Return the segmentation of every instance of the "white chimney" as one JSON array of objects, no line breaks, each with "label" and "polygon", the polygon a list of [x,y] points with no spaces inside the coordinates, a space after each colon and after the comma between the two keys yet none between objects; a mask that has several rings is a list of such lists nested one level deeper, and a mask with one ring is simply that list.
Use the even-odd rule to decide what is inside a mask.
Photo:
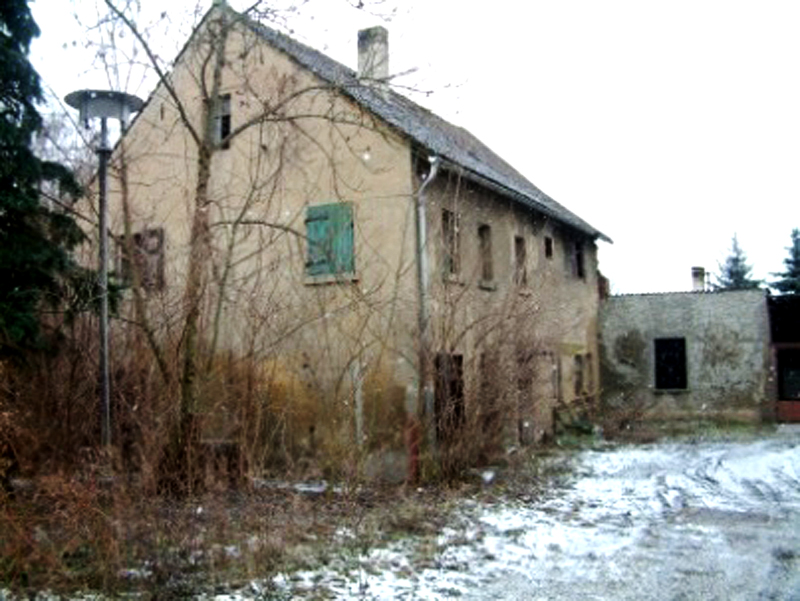
[{"label": "white chimney", "polygon": [[360,30],[358,34],[358,78],[371,80],[385,86],[389,76],[388,32],[383,26],[376,26],[368,29]]},{"label": "white chimney", "polygon": [[705,290],[705,269],[702,267],[692,267],[692,291],[701,292]]}]

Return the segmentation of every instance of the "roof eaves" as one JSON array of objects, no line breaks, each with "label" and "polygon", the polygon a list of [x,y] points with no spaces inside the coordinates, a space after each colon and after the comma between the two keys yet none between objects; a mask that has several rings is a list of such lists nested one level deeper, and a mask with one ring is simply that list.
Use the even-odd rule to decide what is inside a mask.
[{"label": "roof eaves", "polygon": [[600,239],[609,243],[614,243],[609,237],[578,218],[570,219],[563,214],[556,211],[544,204],[535,202],[531,198],[492,179],[455,163],[445,157],[443,161],[443,168],[457,173],[476,183],[513,200],[548,217],[571,227],[595,239]]}]

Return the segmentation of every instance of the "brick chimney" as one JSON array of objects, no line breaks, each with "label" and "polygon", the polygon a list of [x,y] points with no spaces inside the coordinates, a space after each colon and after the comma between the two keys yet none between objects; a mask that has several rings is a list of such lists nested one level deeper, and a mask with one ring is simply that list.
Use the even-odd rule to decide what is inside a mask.
[{"label": "brick chimney", "polygon": [[705,269],[702,267],[692,267],[692,291],[697,292],[701,292],[705,290]]},{"label": "brick chimney", "polygon": [[358,34],[358,75],[359,79],[371,80],[381,87],[387,86],[387,82],[389,75],[388,32],[383,26],[376,26],[368,29],[360,30]]}]

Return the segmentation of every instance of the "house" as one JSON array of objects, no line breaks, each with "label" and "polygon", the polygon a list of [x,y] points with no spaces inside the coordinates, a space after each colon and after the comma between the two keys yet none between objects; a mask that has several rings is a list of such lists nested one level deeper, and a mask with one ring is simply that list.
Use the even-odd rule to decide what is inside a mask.
[{"label": "house", "polygon": [[[390,89],[387,31],[379,27],[359,32],[359,73],[319,52],[216,2],[117,146],[113,159],[117,176],[110,184],[111,226],[119,241],[118,270],[139,292],[155,336],[178,346],[187,333],[181,328],[192,269],[202,271],[201,284],[192,289],[200,307],[200,350],[208,358],[198,410],[244,420],[225,398],[228,387],[214,383],[216,366],[240,356],[255,362],[263,379],[263,407],[284,448],[331,457],[357,449],[370,456],[406,459],[406,424],[421,415],[431,447],[447,448],[462,440],[476,453],[485,438],[527,444],[551,433],[557,409],[596,398],[598,390],[598,294],[597,241],[609,238],[538,189],[466,130],[456,127]],[[207,161],[197,161],[205,134],[209,136]],[[205,244],[202,258],[191,254],[201,238]]]},{"label": "house", "polygon": [[622,419],[706,419],[714,421],[800,421],[797,350],[800,346],[800,335],[795,324],[799,300],[792,295],[773,297],[762,289],[706,291],[702,268],[693,268],[694,289],[690,292],[622,295],[604,299],[600,310],[601,372],[604,406]]}]

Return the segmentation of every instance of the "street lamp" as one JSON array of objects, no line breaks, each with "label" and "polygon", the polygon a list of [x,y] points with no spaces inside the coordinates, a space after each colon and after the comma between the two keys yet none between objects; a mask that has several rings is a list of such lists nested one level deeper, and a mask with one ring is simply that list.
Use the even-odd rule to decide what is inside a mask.
[{"label": "street lamp", "polygon": [[100,338],[101,408],[101,444],[107,448],[111,443],[111,430],[108,337],[108,241],[107,218],[107,164],[112,151],[108,139],[107,118],[118,119],[124,129],[131,114],[140,111],[144,104],[140,98],[126,93],[111,91],[89,90],[80,90],[68,94],[65,98],[66,104],[80,111],[80,120],[88,124],[88,120],[99,117],[101,121],[101,139],[97,152],[99,159],[99,174],[98,178],[99,198],[99,281],[101,300],[101,308],[99,332]]}]

